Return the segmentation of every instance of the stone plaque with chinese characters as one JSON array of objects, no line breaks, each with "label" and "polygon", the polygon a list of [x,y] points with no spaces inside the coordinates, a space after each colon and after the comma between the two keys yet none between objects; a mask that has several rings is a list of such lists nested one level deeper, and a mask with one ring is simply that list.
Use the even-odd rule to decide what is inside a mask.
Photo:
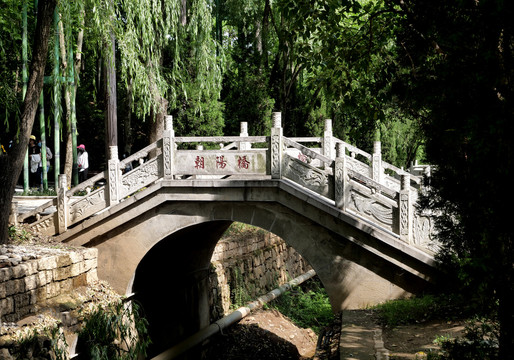
[{"label": "stone plaque with chinese characters", "polygon": [[244,174],[260,174],[264,175],[267,173],[266,164],[266,150],[256,150],[240,152],[241,151],[227,151],[205,150],[203,151],[177,151],[175,161],[175,170],[176,174],[187,175],[198,175],[202,174],[219,175]]}]

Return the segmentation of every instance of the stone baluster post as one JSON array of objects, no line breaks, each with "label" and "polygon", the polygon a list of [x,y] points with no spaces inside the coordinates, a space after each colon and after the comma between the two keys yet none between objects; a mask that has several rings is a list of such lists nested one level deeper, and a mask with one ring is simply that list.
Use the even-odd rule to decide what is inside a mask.
[{"label": "stone baluster post", "polygon": [[108,192],[108,206],[116,205],[119,201],[121,171],[119,169],[118,146],[109,146],[108,174],[107,184]]},{"label": "stone baluster post", "polygon": [[344,211],[346,203],[346,198],[345,194],[347,191],[347,183],[348,175],[347,177],[346,150],[346,146],[342,143],[336,143],[336,153],[334,173],[335,184],[335,203],[336,207]]},{"label": "stone baluster post", "polygon": [[[240,137],[248,137],[248,123],[246,122],[241,122],[240,125]],[[241,150],[247,150],[251,148],[251,144],[248,142],[239,142],[238,145],[238,149]]]},{"label": "stone baluster post", "polygon": [[9,220],[10,223],[16,226],[18,225],[18,219],[17,221],[18,213],[18,201],[12,201],[11,206],[11,211],[10,215]]},{"label": "stone baluster post", "polygon": [[383,174],[381,154],[381,142],[379,141],[375,141],[374,144],[374,149],[372,157],[372,179],[378,183],[382,183],[382,174]]},{"label": "stone baluster post", "polygon": [[410,190],[410,174],[402,174],[401,177],[401,188],[399,196],[399,226],[400,238],[406,242],[410,243],[412,232],[412,208]]},{"label": "stone baluster post", "polygon": [[[333,159],[333,137],[332,124],[332,120],[330,119],[326,119],[325,121],[325,125],[323,141],[323,155],[331,159]],[[324,168],[326,168],[325,163],[323,167]]]},{"label": "stone baluster post", "polygon": [[283,131],[281,123],[281,112],[274,112],[272,115],[272,120],[273,126],[271,130],[271,142],[270,147],[271,167],[271,175],[272,179],[280,179],[281,177],[283,149]]},{"label": "stone baluster post", "polygon": [[174,165],[175,153],[174,138],[175,136],[173,128],[173,116],[167,115],[165,119],[165,126],[163,134],[163,147],[162,151],[163,157],[163,175],[165,180],[172,180],[174,173]]},{"label": "stone baluster post", "polygon": [[67,189],[67,183],[65,174],[59,174],[58,178],[57,201],[57,232],[60,234],[64,233],[67,229],[68,217],[69,212],[68,205],[68,199],[66,195]]}]

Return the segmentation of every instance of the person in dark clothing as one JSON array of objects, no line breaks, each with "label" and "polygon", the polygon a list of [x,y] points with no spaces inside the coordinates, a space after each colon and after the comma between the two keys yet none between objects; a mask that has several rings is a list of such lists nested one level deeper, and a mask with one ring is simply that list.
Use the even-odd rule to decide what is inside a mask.
[{"label": "person in dark clothing", "polygon": [[30,174],[29,179],[29,186],[39,188],[41,185],[41,168],[39,165],[41,161],[41,148],[37,145],[35,136],[31,134],[29,141],[29,146],[28,150]]}]

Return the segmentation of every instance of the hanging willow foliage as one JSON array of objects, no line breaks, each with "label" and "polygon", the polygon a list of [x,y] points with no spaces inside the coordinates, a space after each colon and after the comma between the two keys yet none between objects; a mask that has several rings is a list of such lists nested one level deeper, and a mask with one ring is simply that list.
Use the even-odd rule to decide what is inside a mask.
[{"label": "hanging willow foliage", "polygon": [[159,99],[165,97],[174,108],[178,93],[187,97],[186,90],[191,83],[195,83],[202,91],[196,96],[215,93],[219,96],[221,85],[221,63],[216,57],[216,45],[212,37],[213,24],[211,10],[207,0],[190,0],[187,4],[187,25],[181,25],[181,0],[122,0],[114,2],[110,1],[87,0],[89,21],[88,32],[90,40],[96,41],[95,49],[102,49],[102,56],[111,56],[104,45],[108,42],[111,32],[115,35],[118,52],[120,81],[127,87],[130,83],[132,88],[133,111],[141,118],[153,111],[158,111]]}]

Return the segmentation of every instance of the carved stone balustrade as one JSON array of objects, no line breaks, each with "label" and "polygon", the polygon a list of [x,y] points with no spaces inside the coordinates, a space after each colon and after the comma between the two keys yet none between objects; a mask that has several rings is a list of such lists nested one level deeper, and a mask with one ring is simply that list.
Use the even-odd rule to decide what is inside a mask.
[{"label": "carved stone balustrade", "polygon": [[[433,228],[430,214],[420,214],[414,208],[422,182],[419,173],[428,172],[429,168],[415,165],[416,174],[411,174],[381,160],[381,142],[375,142],[373,154],[369,154],[333,136],[331,119],[325,120],[325,129],[322,137],[288,138],[283,135],[281,112],[272,113],[271,136],[248,136],[248,123],[242,122],[239,136],[198,137],[176,137],[173,128],[173,118],[167,115],[162,138],[123,160],[119,161],[117,147],[111,147],[107,170],[66,192],[65,178],[60,179],[57,200],[46,204],[33,213],[19,217],[22,221],[46,208],[57,205],[56,213],[44,216],[30,226],[50,235],[61,234],[73,225],[106,208],[115,206],[133,194],[161,181],[179,181],[183,179],[226,179],[230,181],[232,177],[273,181],[282,180],[290,181],[310,191],[309,196],[319,197],[336,208],[367,224],[371,224],[407,243],[432,251],[434,247],[432,240]],[[194,150],[185,150],[187,143],[205,144]],[[124,174],[126,166],[133,163],[140,163]],[[106,186],[94,186],[101,180]],[[319,144],[312,148],[302,144]]]}]

